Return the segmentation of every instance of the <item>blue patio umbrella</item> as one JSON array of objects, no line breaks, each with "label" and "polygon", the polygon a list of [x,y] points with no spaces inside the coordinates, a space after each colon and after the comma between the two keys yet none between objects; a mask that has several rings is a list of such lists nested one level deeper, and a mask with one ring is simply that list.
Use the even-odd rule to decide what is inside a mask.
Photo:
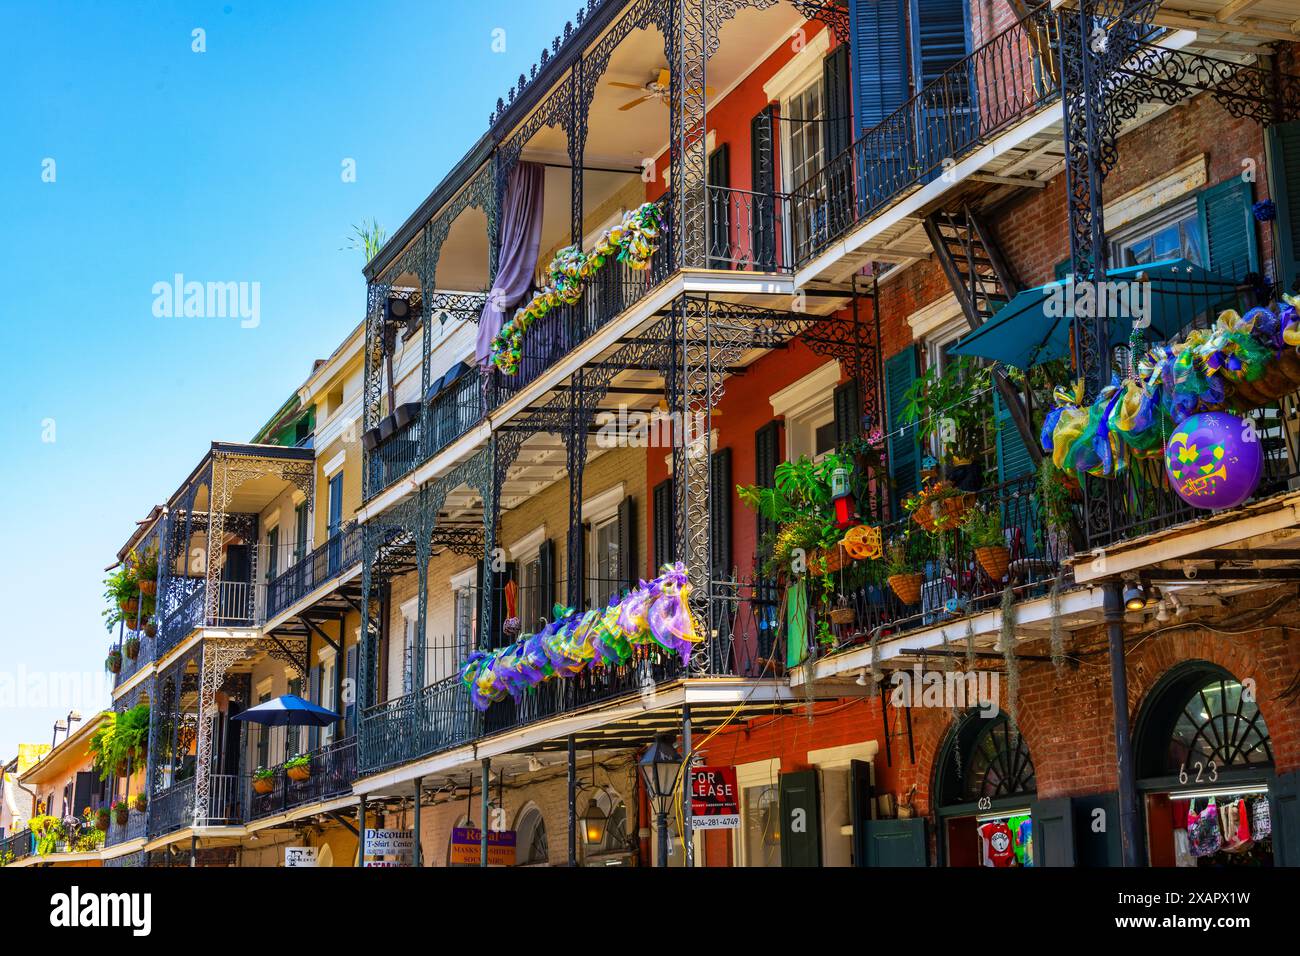
[{"label": "blue patio umbrella", "polygon": [[339,714],[294,695],[283,695],[244,710],[232,719],[239,721],[246,721],[269,726],[313,726],[324,727],[338,722],[342,718]]},{"label": "blue patio umbrella", "polygon": [[[1182,258],[1111,270],[1105,281],[1113,284],[1100,291],[1093,302],[1104,302],[1109,312],[1129,312],[1110,319],[1110,347],[1128,343],[1133,327],[1133,315],[1140,307],[1151,320],[1145,332],[1148,338],[1169,339],[1203,313],[1213,318],[1219,309],[1234,305],[1237,283]],[[986,358],[1021,369],[1069,355],[1070,333],[1084,285],[1065,279],[1029,289],[1016,295],[979,329],[970,333],[949,349],[949,353]]]}]

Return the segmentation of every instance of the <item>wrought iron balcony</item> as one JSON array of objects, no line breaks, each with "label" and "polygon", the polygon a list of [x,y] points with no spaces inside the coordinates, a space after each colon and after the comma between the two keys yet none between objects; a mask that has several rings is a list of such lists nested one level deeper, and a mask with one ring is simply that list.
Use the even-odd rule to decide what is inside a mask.
[{"label": "wrought iron balcony", "polygon": [[357,772],[357,737],[351,736],[322,747],[310,754],[311,777],[304,781],[289,780],[282,767],[276,768],[272,792],[263,794],[250,792],[248,820],[254,820],[286,812],[295,808],[333,798],[350,792]]},{"label": "wrought iron balcony", "polygon": [[151,839],[192,825],[194,817],[194,781],[192,777],[155,794],[151,797],[148,811],[147,832]]},{"label": "wrought iron balcony", "polygon": [[[135,631],[128,627],[124,627],[121,633],[120,647],[122,651],[122,661],[120,670],[115,676],[115,687],[121,686],[154,660],[157,646],[157,633],[151,638],[145,630]],[[139,644],[137,655],[133,660],[125,652],[126,643],[133,639],[138,640]]]},{"label": "wrought iron balcony", "polygon": [[214,827],[242,825],[247,804],[247,778],[231,774],[214,774],[209,776],[206,809],[195,815],[195,781],[192,777],[154,795],[149,804],[147,832],[150,839],[194,825]]},{"label": "wrought iron balcony", "polygon": [[353,521],[346,524],[325,542],[271,581],[267,589],[265,619],[271,620],[316,590],[359,564],[361,557],[362,536],[360,527]]},{"label": "wrought iron balcony", "polygon": [[911,189],[934,180],[946,168],[1060,96],[1060,74],[1056,18],[1042,8],[995,36],[919,90],[913,97],[792,192],[791,203],[794,258],[802,266],[853,227],[875,216]]},{"label": "wrought iron balcony", "polygon": [[138,811],[132,806],[126,824],[119,824],[115,815],[110,818],[110,825],[105,837],[105,846],[110,847],[133,840],[146,838],[148,813]]},{"label": "wrought iron balcony", "polygon": [[24,829],[7,837],[0,842],[0,865],[8,865],[19,861],[31,856],[34,852],[35,839],[29,830]]}]

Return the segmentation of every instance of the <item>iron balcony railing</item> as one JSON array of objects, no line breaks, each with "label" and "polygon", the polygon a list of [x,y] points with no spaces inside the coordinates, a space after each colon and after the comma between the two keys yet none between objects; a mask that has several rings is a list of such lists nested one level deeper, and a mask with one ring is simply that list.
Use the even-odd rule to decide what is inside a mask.
[{"label": "iron balcony railing", "polygon": [[357,769],[357,737],[351,736],[322,747],[310,754],[310,777],[304,781],[290,780],[282,766],[276,768],[271,792],[259,793],[250,788],[248,819],[254,820],[284,812],[298,807],[350,793]]},{"label": "iron balcony railing", "polygon": [[267,589],[266,619],[270,620],[330,581],[335,579],[360,563],[362,538],[360,526],[352,520],[333,534],[325,542],[270,582]]},{"label": "iron balcony railing", "polygon": [[148,811],[147,833],[150,839],[191,826],[231,826],[243,823],[247,799],[247,778],[233,774],[211,774],[208,779],[206,806],[199,813],[195,814],[195,781],[192,777],[154,795],[151,799]]},{"label": "iron balcony railing", "polygon": [[7,865],[17,862],[30,856],[34,853],[35,838],[29,830],[24,829],[7,837],[0,842],[0,865]]},{"label": "iron balcony railing", "polygon": [[[921,575],[918,601],[907,604],[890,585],[884,560],[854,564],[852,572],[831,570],[830,603],[821,601],[823,577],[815,573],[806,578],[808,612],[805,632],[794,636],[809,655],[820,656],[870,641],[873,635],[898,636],[999,606],[1008,587],[1018,602],[1046,594],[1062,572],[1063,564],[1076,553],[1082,524],[1082,496],[1070,501],[1067,514],[1050,521],[1038,495],[1039,477],[1033,474],[982,489],[951,501],[947,530],[926,534],[910,515],[882,527],[882,541],[886,549],[909,531],[908,554],[912,571]],[[744,635],[733,642],[754,649],[753,658],[771,658],[779,668],[801,654],[789,655],[791,636],[785,628],[788,591],[773,584],[740,591],[760,607]],[[995,512],[1002,526],[1006,567],[1000,576],[993,577],[963,527],[952,524],[975,507]]]},{"label": "iron balcony railing", "polygon": [[110,847],[137,839],[142,839],[146,837],[148,828],[148,813],[139,811],[132,806],[126,824],[118,824],[115,813],[110,819],[110,825],[105,837],[105,846]]},{"label": "iron balcony railing", "polygon": [[[135,631],[125,625],[121,630],[118,648],[122,654],[121,668],[115,677],[115,687],[123,684],[154,660],[157,643],[157,631],[151,638],[146,630]],[[137,655],[133,658],[127,656],[128,642],[138,641]]]},{"label": "iron balcony railing", "polygon": [[760,192],[713,186],[707,188],[707,267],[717,269],[780,273],[788,273],[790,269],[789,240],[785,233],[789,196],[774,192]]},{"label": "iron balcony railing", "polygon": [[[688,671],[677,654],[669,654],[656,647],[640,649],[634,659],[619,667],[591,666],[573,677],[553,679],[525,693],[519,700],[508,699],[493,704],[486,712],[476,711],[459,676],[455,672],[427,686],[372,707],[363,713],[359,730],[359,772],[371,773],[480,739],[594,705],[638,694],[649,695],[659,686],[686,677]],[[749,652],[735,643],[734,611],[730,616],[719,615],[719,625],[696,653],[698,660],[708,662],[696,672],[713,676],[762,676]]]},{"label": "iron balcony railing", "polygon": [[458,439],[482,420],[484,412],[484,394],[481,376],[473,370],[462,375],[450,386],[423,404],[421,413],[366,455],[368,473],[367,494],[371,498],[400,480]]},{"label": "iron balcony railing", "polygon": [[995,36],[921,88],[919,92],[794,190],[790,199],[795,263],[803,265],[852,228],[878,213],[910,189],[932,181],[958,160],[1060,96],[1060,65],[1057,20],[1044,6]]},{"label": "iron balcony railing", "polygon": [[150,800],[147,818],[147,833],[151,839],[192,825],[194,818],[193,808],[194,792],[194,781],[192,777],[153,795]]},{"label": "iron balcony railing", "polygon": [[183,578],[166,581],[166,591],[169,600],[176,602],[171,606],[164,606],[163,601],[159,602],[160,625],[155,647],[155,658],[161,657],[187,637],[192,632],[203,625],[206,609],[206,581],[202,578]]}]

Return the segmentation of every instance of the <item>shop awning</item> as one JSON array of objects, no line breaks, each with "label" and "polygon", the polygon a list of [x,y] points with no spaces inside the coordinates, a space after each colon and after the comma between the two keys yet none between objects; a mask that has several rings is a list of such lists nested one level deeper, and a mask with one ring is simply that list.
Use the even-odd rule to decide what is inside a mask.
[{"label": "shop awning", "polygon": [[1146,315],[1150,320],[1146,332],[1147,339],[1169,339],[1199,316],[1229,306],[1235,298],[1237,283],[1182,258],[1111,270],[1101,289],[1091,290],[1069,278],[1022,291],[994,314],[983,327],[967,335],[948,351],[954,354],[985,358],[1023,369],[1045,361],[1068,356],[1073,316],[1099,302],[1113,318],[1110,322],[1110,347],[1128,343],[1136,316]]}]

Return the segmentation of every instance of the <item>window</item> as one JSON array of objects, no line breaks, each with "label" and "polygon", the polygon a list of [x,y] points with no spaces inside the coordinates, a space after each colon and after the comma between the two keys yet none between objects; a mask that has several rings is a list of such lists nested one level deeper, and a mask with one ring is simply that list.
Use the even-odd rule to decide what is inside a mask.
[{"label": "window", "polygon": [[295,526],[294,563],[300,562],[305,556],[307,551],[308,537],[308,522],[309,510],[305,500],[295,506]]},{"label": "window", "polygon": [[549,861],[549,850],[545,822],[539,810],[532,807],[525,811],[516,825],[516,865],[523,866],[547,865]]},{"label": "window", "polygon": [[452,578],[454,639],[458,654],[457,659],[463,661],[475,646],[475,636],[479,603],[478,591],[475,585],[477,569],[471,568]]},{"label": "window", "polygon": [[788,100],[782,111],[787,128],[789,165],[789,186],[793,189],[806,182],[821,169],[823,152],[822,141],[823,99],[821,81],[816,80]]},{"label": "window", "polygon": [[771,784],[761,784],[744,788],[742,794],[743,846],[743,865],[750,867],[780,867],[780,832],[778,810],[779,799],[778,788]]},{"label": "window", "polygon": [[786,444],[786,459],[793,461],[804,455],[817,461],[835,448],[836,442],[836,427],[834,393],[840,379],[840,367],[838,361],[831,361],[769,397],[774,416],[785,418]]},{"label": "window", "polygon": [[278,526],[268,530],[266,539],[268,551],[267,573],[266,577],[268,582],[274,581],[279,571],[279,530]]},{"label": "window", "polygon": [[[336,656],[331,652],[322,663],[320,672],[321,686],[321,706],[331,710],[335,710],[335,679],[337,663]],[[322,746],[328,745],[334,738],[336,723],[331,723],[321,728],[320,741]]]},{"label": "window", "polygon": [[614,515],[594,524],[591,533],[591,569],[589,573],[591,607],[602,608],[609,602],[610,597],[621,592],[619,526],[618,516]]},{"label": "window", "polygon": [[1196,203],[1192,200],[1144,218],[1132,227],[1117,235],[1112,241],[1112,260],[1122,267],[1135,266],[1171,259],[1182,258],[1199,265],[1202,258],[1201,230]]},{"label": "window", "polygon": [[532,633],[539,629],[541,618],[550,616],[550,610],[543,607],[541,564],[540,553],[521,562],[519,566],[519,597],[518,614],[524,633]]}]

